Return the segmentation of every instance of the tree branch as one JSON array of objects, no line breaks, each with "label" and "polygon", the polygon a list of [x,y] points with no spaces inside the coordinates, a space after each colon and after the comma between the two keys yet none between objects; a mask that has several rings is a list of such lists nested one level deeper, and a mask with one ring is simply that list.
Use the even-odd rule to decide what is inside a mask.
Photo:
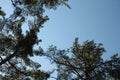
[{"label": "tree branch", "polygon": [[13,6],[16,7],[16,6],[13,1],[14,0],[11,0]]},{"label": "tree branch", "polygon": [[14,68],[19,72],[22,74],[26,75],[26,73],[25,72],[20,70],[13,64],[9,61],[8,61],[10,65]]},{"label": "tree branch", "polygon": [[73,69],[77,74],[80,79],[85,80],[83,78],[76,69],[77,68],[73,66],[69,61],[70,60],[67,60],[64,56],[64,58],[71,67],[72,69],[73,67]]},{"label": "tree branch", "polygon": [[11,61],[9,60],[11,59],[18,53],[19,49],[15,49],[17,50],[15,52],[4,59],[1,60],[0,65],[1,65],[7,62],[7,61]]}]

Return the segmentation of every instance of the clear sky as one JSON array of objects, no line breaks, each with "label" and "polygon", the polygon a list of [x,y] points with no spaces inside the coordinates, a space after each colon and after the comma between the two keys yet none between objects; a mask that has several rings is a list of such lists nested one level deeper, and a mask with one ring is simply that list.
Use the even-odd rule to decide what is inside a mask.
[{"label": "clear sky", "polygon": [[75,37],[79,37],[79,42],[81,43],[86,40],[95,40],[96,43],[103,43],[104,46],[107,51],[106,53],[107,53],[106,57],[111,55],[114,53],[120,53],[120,14],[120,0],[70,0],[69,3],[72,9],[69,9],[65,7],[59,7],[56,11],[50,10],[45,13],[50,17],[50,21],[46,22],[45,26],[41,31],[39,36],[43,39],[42,46],[45,48],[49,46],[51,44],[57,45],[59,49],[69,48],[72,44],[74,40]]},{"label": "clear sky", "polygon": [[[45,49],[49,48],[47,47],[52,44],[57,46],[57,47],[61,49],[65,49],[71,47],[73,43],[75,37],[79,37],[79,42],[82,44],[83,41],[90,40],[95,40],[96,43],[103,43],[103,45],[105,48],[107,52],[105,53],[104,58],[108,58],[115,53],[120,53],[120,0],[69,0],[69,5],[70,5],[72,9],[69,9],[64,6],[62,7],[60,7],[56,10],[50,10],[46,11],[46,14],[49,16],[50,20],[44,24],[44,28],[41,31],[39,35],[43,42],[39,44]],[[43,66],[42,69],[46,69],[49,70],[51,66],[47,65],[50,63],[46,61],[48,60],[43,60],[37,57],[33,59],[36,60],[40,62]],[[8,10],[9,12],[9,8],[6,8],[6,12]],[[0,1],[1,2],[5,1],[3,0],[1,0]],[[5,0],[6,1],[8,0]],[[1,3],[0,4],[1,6]]]}]

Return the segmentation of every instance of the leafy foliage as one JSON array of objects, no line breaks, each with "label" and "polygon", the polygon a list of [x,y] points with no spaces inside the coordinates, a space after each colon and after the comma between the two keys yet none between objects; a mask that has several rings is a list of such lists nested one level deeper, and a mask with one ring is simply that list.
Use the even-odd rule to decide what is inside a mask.
[{"label": "leafy foliage", "polygon": [[[10,80],[14,79],[19,80],[28,80],[32,79],[39,80],[46,80],[49,78],[50,74],[46,72],[40,70],[40,67],[41,65],[33,61],[32,61],[30,57],[37,56],[42,56],[43,52],[43,50],[40,46],[38,50],[33,49],[34,47],[34,45],[38,45],[41,40],[42,39],[38,39],[37,33],[40,32],[40,29],[43,28],[43,24],[48,20],[49,20],[48,16],[43,16],[44,13],[46,9],[55,9],[60,5],[67,5],[65,6],[70,7],[65,3],[69,0],[11,0],[11,4],[12,4],[14,9],[13,14],[12,14],[7,18],[6,19],[6,14],[2,8],[1,6],[0,9],[0,49],[0,76],[2,80]],[[24,29],[27,29],[25,32]],[[27,25],[24,24],[28,23],[27,24]]]},{"label": "leafy foliage", "polygon": [[73,45],[70,49],[66,50],[60,50],[53,46],[50,46],[47,52],[47,53],[43,54],[45,55],[53,62],[51,63],[56,63],[57,67],[57,70],[58,74],[56,79],[59,80],[118,80],[120,79],[119,75],[120,71],[120,57],[118,57],[118,54],[113,55],[110,60],[104,60],[102,57],[102,56],[105,51],[105,50],[102,44],[101,43],[97,44],[92,40],[93,41],[85,41],[81,46],[78,42],[78,38],[76,38],[73,44]]}]

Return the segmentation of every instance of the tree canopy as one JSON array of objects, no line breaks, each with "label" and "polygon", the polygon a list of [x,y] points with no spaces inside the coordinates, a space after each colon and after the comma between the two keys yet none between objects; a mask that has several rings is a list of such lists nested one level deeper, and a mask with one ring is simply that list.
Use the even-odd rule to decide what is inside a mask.
[{"label": "tree canopy", "polygon": [[[78,44],[78,38],[76,38],[73,44],[73,46],[66,50],[66,49],[63,50],[59,49],[55,46],[51,45],[48,49],[47,51],[44,51],[40,45],[38,44],[43,40],[38,38],[38,34],[46,21],[49,20],[48,15],[44,16],[44,12],[49,9],[57,9],[58,6],[63,5],[67,6],[69,8],[71,7],[67,4],[68,0],[10,0],[12,6],[14,10],[12,14],[11,13],[9,17],[6,17],[7,13],[6,14],[0,5],[0,80],[46,80],[50,77],[52,72],[47,72],[40,70],[41,65],[38,63],[32,60],[31,57],[38,56],[44,56],[48,58],[51,62],[56,64],[57,77],[53,79],[60,80],[119,80],[120,78],[119,74],[120,72],[120,58],[118,54],[114,54],[109,60],[105,60],[102,56],[105,51],[104,46],[100,43],[95,43],[94,40],[90,41],[86,41],[82,44]],[[34,47],[36,44],[39,48],[40,49],[35,49]],[[27,29],[25,31],[25,28],[29,28]],[[23,24],[27,23],[27,25]]]},{"label": "tree canopy", "polygon": [[66,50],[61,50],[56,48],[58,47],[54,46],[50,46],[48,50],[45,54],[49,59],[52,63],[56,63],[57,64],[57,68],[56,71],[58,72],[56,80],[119,80],[120,78],[119,74],[120,72],[120,58],[117,53],[113,55],[110,60],[106,60],[102,58],[102,56],[105,51],[105,50],[102,44],[100,43],[96,44],[93,40],[91,41],[86,40],[83,44],[79,44],[78,42],[78,38],[76,38],[74,42],[72,47]]},{"label": "tree canopy", "polygon": [[[30,57],[37,56],[42,56],[43,52],[44,52],[42,48],[40,46],[39,49],[34,49],[34,45],[38,45],[41,40],[42,39],[38,39],[37,33],[39,32],[42,27],[43,29],[43,24],[49,19],[47,15],[45,16],[43,15],[46,9],[55,9],[60,5],[66,5],[68,8],[67,1],[69,0],[10,0],[11,3],[10,3],[13,7],[14,10],[12,14],[8,17],[5,16],[7,15],[2,8],[2,6],[0,6],[0,79],[5,80],[14,80],[12,79],[19,80],[27,80],[31,79],[40,80],[46,80],[49,78],[50,74],[47,72],[41,71],[40,68],[41,65],[40,64],[33,61],[32,61]],[[25,27],[26,29],[28,26],[28,30],[24,31]],[[24,23],[28,23],[27,26],[25,25],[24,24]]]}]

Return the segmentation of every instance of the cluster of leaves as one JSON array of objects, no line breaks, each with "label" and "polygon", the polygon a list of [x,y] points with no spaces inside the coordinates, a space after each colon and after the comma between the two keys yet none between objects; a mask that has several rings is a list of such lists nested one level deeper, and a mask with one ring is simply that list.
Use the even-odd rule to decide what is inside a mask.
[{"label": "cluster of leaves", "polygon": [[118,57],[118,54],[113,55],[110,60],[104,60],[102,57],[102,56],[105,51],[105,50],[102,44],[101,43],[99,44],[94,43],[94,41],[85,41],[82,45],[78,44],[78,38],[76,38],[73,44],[73,45],[70,49],[66,50],[60,50],[53,46],[50,46],[48,50],[45,54],[52,62],[57,64],[57,69],[58,74],[56,79],[59,80],[119,80],[120,78],[119,74],[120,72],[120,57]]},{"label": "cluster of leaves", "polygon": [[[40,70],[40,67],[41,65],[31,60],[30,57],[37,56],[42,56],[43,52],[42,48],[41,47],[37,50],[35,50],[33,49],[34,45],[38,45],[38,43],[42,41],[41,40],[40,38],[39,40],[37,34],[43,26],[42,25],[49,19],[48,16],[43,16],[43,14],[45,11],[45,9],[55,9],[60,5],[67,5],[65,6],[70,7],[65,3],[69,0],[11,0],[11,5],[13,5],[14,10],[12,14],[7,18],[6,19],[6,14],[2,8],[0,7],[0,46],[0,78],[3,80],[10,80],[14,79],[19,80],[29,80],[31,77],[31,79],[40,80],[47,80],[48,77],[49,79],[50,74],[46,72]],[[25,31],[26,33],[22,32],[25,30],[23,29],[28,27],[29,29]],[[28,23],[29,24],[25,26],[24,23]]]}]

